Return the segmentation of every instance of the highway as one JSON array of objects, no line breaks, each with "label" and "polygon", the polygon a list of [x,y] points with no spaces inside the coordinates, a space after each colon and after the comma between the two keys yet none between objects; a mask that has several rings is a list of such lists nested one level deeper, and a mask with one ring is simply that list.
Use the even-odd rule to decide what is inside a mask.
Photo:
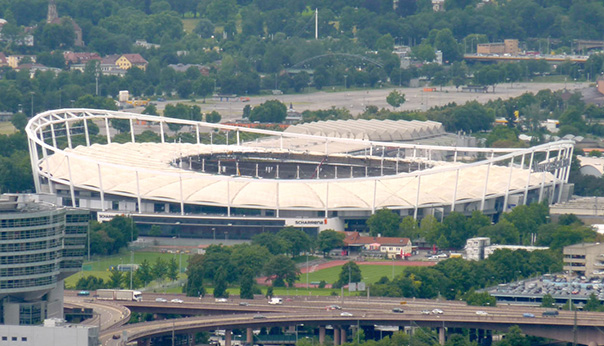
[{"label": "highway", "polygon": [[[542,329],[547,336],[556,337],[548,328],[554,328],[561,333],[565,330],[571,330],[575,322],[575,312],[560,311],[558,317],[542,317],[543,308],[511,306],[487,307],[468,306],[463,302],[392,298],[345,297],[343,302],[339,297],[296,296],[284,301],[284,305],[269,305],[266,299],[244,300],[250,305],[241,307],[239,299],[230,299],[225,303],[215,303],[212,297],[202,299],[178,296],[184,303],[168,303],[155,302],[155,297],[163,297],[169,300],[177,296],[145,294],[142,302],[92,302],[65,294],[67,302],[94,308],[100,306],[112,308],[122,305],[136,311],[151,309],[160,313],[177,313],[184,314],[187,310],[194,314],[199,314],[202,310],[213,315],[208,315],[123,325],[115,313],[102,324],[101,340],[103,345],[118,345],[123,339],[114,340],[111,336],[127,334],[129,340],[181,332],[191,333],[205,330],[258,328],[262,326],[287,326],[302,323],[306,325],[321,326],[385,325],[441,327],[477,328],[506,330],[512,325],[518,325],[526,331],[533,330],[532,335],[538,334]],[[604,313],[577,312],[577,325],[582,335],[587,335],[587,330],[604,328]],[[424,314],[423,310],[431,311],[434,309],[442,309],[444,314]],[[329,310],[325,307],[334,304],[340,305],[343,310]],[[391,311],[396,307],[402,308],[405,313],[395,313]],[[533,313],[535,318],[523,318],[523,313]],[[348,312],[353,316],[341,316],[341,312]],[[478,315],[476,311],[484,311],[487,315]],[[260,313],[265,318],[257,318]]]}]

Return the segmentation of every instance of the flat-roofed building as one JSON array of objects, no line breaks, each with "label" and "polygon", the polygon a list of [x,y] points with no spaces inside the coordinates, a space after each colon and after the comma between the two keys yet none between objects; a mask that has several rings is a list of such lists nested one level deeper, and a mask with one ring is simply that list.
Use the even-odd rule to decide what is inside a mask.
[{"label": "flat-roofed building", "polygon": [[563,257],[564,264],[563,269],[569,276],[604,277],[604,243],[581,243],[564,247],[563,251],[564,259]]}]

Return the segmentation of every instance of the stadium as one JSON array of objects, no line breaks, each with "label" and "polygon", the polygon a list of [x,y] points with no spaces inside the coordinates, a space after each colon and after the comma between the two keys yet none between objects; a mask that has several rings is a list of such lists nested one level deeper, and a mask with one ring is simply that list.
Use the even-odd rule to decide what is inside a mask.
[{"label": "stadium", "polygon": [[264,231],[276,231],[286,226],[300,227],[311,234],[326,229],[366,231],[366,219],[381,208],[388,208],[402,217],[410,215],[417,219],[430,215],[441,219],[453,211],[468,215],[478,209],[494,219],[514,206],[544,200],[554,203],[568,199],[573,187],[567,183],[574,142],[562,140],[528,148],[486,148],[445,145],[422,144],[428,139],[440,138],[444,132],[440,123],[366,120],[330,122],[305,124],[280,131],[201,122],[115,111],[87,109],[61,109],[41,113],[32,118],[26,128],[36,192],[57,195],[62,205],[93,210],[100,221],[119,215],[131,215],[143,234],[150,232],[152,225],[158,225],[163,235],[228,239],[246,239]]}]

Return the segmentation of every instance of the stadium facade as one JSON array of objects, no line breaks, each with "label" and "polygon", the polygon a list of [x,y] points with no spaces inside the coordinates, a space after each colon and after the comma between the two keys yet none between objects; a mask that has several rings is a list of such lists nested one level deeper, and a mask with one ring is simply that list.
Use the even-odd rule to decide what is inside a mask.
[{"label": "stadium facade", "polygon": [[[30,120],[26,128],[30,148],[32,168],[37,192],[55,194],[64,206],[94,210],[99,220],[123,214],[132,216],[143,234],[157,224],[165,234],[223,239],[246,238],[260,232],[294,226],[313,232],[328,228],[339,230],[365,231],[365,220],[379,209],[388,208],[403,217],[409,215],[418,219],[431,214],[440,219],[453,211],[469,214],[477,209],[494,218],[517,205],[546,200],[550,203],[566,200],[573,190],[568,180],[574,142],[564,140],[527,148],[484,148],[417,144],[418,140],[441,134],[438,123],[414,124],[402,134],[391,132],[395,124],[374,121],[363,124],[368,131],[342,130],[343,125],[332,126],[334,130],[318,135],[307,130],[281,132],[113,111],[86,109],[62,109],[40,113]],[[405,138],[407,142],[387,141]]]}]

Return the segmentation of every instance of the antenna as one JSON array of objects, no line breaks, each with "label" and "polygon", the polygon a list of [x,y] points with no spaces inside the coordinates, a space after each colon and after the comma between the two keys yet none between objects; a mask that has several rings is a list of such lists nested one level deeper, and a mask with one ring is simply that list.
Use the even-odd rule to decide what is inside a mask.
[{"label": "antenna", "polygon": [[316,8],[315,11],[315,40],[318,40],[318,8]]}]

